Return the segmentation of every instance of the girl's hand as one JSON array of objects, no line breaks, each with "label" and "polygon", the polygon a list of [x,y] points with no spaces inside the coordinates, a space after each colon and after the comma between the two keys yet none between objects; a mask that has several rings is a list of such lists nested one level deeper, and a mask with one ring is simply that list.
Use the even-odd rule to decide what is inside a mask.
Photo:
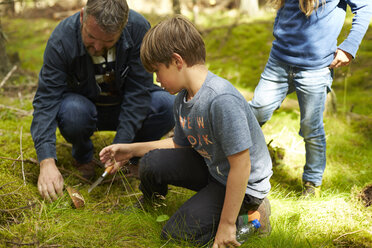
[{"label": "girl's hand", "polygon": [[335,55],[334,59],[330,65],[329,68],[337,68],[342,66],[346,66],[350,64],[350,63],[353,58],[354,57],[350,54],[342,50],[338,49],[337,49],[335,53]]}]

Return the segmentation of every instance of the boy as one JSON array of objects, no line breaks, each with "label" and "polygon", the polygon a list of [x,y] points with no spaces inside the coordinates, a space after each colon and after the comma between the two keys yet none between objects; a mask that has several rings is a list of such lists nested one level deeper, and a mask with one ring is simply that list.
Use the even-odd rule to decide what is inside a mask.
[{"label": "boy", "polygon": [[236,221],[239,214],[249,214],[249,218],[257,218],[261,223],[260,232],[266,234],[270,233],[270,204],[266,197],[270,189],[270,178],[272,174],[271,161],[263,134],[246,100],[229,82],[209,72],[205,64],[205,47],[202,38],[191,22],[179,15],[158,24],[145,35],[141,48],[141,60],[147,71],[155,73],[162,87],[172,94],[177,94],[174,106],[174,114],[176,121],[174,137],[152,142],[110,145],[100,152],[101,161],[107,165],[113,165],[117,162],[124,161],[134,157],[142,157],[139,170],[141,183],[140,187],[145,199],[151,199],[156,195],[166,195],[169,184],[197,191],[198,192],[179,208],[163,228],[162,236],[182,240],[187,240],[201,245],[205,244],[215,236],[213,247],[237,246],[241,245],[236,241]]}]

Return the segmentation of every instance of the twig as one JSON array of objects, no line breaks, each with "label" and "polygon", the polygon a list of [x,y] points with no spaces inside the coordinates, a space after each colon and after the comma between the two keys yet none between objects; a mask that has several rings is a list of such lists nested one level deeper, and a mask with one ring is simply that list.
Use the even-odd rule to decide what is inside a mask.
[{"label": "twig", "polygon": [[11,181],[13,182],[9,182],[4,184],[0,186],[0,190],[1,189],[7,185],[13,183],[17,182],[15,181]]},{"label": "twig", "polygon": [[24,104],[22,95],[21,91],[18,91],[18,98],[19,96],[21,106],[25,105]]},{"label": "twig", "polygon": [[[14,169],[13,170],[15,169],[15,165],[17,161],[13,161],[12,165],[10,166]],[[20,158],[20,154],[17,158],[18,160]]]},{"label": "twig", "polygon": [[111,180],[111,182],[108,189],[107,190],[106,195],[108,195],[110,191],[112,185],[115,179],[116,175],[116,172]]},{"label": "twig", "polygon": [[129,197],[142,195],[142,193],[134,193],[130,194],[119,196],[120,198],[123,197]]},{"label": "twig", "polygon": [[22,185],[18,187],[18,188],[11,192],[10,193],[2,194],[0,196],[1,197],[9,195],[16,194],[17,191],[22,187],[24,186]]},{"label": "twig", "polygon": [[162,248],[166,246],[170,241],[172,239],[168,239],[160,248]]},{"label": "twig", "polygon": [[360,230],[355,231],[348,233],[346,233],[333,240],[333,242],[334,242],[343,237],[347,235],[348,235],[352,234],[357,233],[365,230],[362,229]]},{"label": "twig", "polygon": [[1,104],[0,103],[0,108],[10,109],[11,110],[16,111],[19,115],[24,116],[28,116],[32,115],[32,111],[25,111],[25,110],[13,107]]},{"label": "twig", "polygon": [[51,245],[43,245],[39,247],[41,248],[43,248],[46,247],[44,248],[49,247],[62,247],[62,245],[57,244],[53,244]]},{"label": "twig", "polygon": [[[24,160],[24,162],[34,164],[38,164],[38,163],[35,159],[31,158]],[[23,161],[19,159],[15,159],[6,157],[0,156],[0,159],[4,159],[14,161],[19,161],[17,162]]]},{"label": "twig", "polygon": [[119,198],[115,200],[117,201],[107,210],[105,211],[108,213],[110,213],[112,210],[113,209],[118,205],[119,205]]},{"label": "twig", "polygon": [[22,138],[23,126],[21,126],[20,135],[20,152],[22,167],[22,173],[24,185],[26,185],[26,182],[24,170],[24,162],[23,158],[22,143]]},{"label": "twig", "polygon": [[18,189],[12,192],[4,194],[0,194],[0,197],[3,197],[9,195],[21,195],[21,194],[16,192],[19,188]]},{"label": "twig", "polygon": [[17,68],[17,65],[14,65],[13,67],[4,78],[1,82],[0,84],[0,88],[3,86],[13,73]]},{"label": "twig", "polygon": [[63,171],[72,175],[84,181],[89,184],[91,184],[93,183],[89,180],[71,171],[61,167],[60,166],[59,170]]},{"label": "twig", "polygon": [[26,209],[33,207],[35,204],[36,206],[36,202],[35,202],[31,204],[29,204],[29,205],[17,208],[9,209],[0,209],[0,212],[10,212],[19,210]]},{"label": "twig", "polygon": [[17,246],[31,246],[38,245],[39,243],[39,241],[34,242],[30,243],[19,243],[10,241],[6,241],[6,243],[11,244]]},{"label": "twig", "polygon": [[188,195],[186,193],[180,192],[173,190],[169,190],[170,192],[182,195]]}]

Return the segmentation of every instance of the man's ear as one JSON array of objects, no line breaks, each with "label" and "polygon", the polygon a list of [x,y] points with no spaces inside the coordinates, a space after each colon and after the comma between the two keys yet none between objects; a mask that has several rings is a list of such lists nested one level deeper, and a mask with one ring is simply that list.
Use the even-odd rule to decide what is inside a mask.
[{"label": "man's ear", "polygon": [[84,12],[84,8],[82,8],[80,12],[80,21],[82,25],[83,23],[83,18]]},{"label": "man's ear", "polygon": [[173,53],[172,55],[172,59],[173,61],[171,62],[175,63],[175,64],[179,70],[180,69],[181,69],[185,63],[182,57],[177,53]]}]

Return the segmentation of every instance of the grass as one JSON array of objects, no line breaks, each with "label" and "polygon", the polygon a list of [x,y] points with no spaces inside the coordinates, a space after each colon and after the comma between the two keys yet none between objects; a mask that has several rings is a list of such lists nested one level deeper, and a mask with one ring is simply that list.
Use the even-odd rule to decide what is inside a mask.
[{"label": "grass", "polygon": [[[325,116],[325,126],[327,137],[327,166],[324,176],[321,198],[305,200],[300,198],[301,178],[305,152],[302,139],[298,134],[299,126],[299,111],[293,94],[263,128],[266,139],[274,147],[284,148],[285,156],[273,169],[272,190],[269,196],[272,207],[271,221],[273,229],[272,234],[265,238],[253,237],[241,247],[372,247],[372,207],[365,208],[358,196],[363,187],[372,183],[372,146],[371,93],[372,29],[370,29],[362,43],[357,57],[349,69],[337,69],[333,86],[338,98],[338,114]],[[172,186],[163,207],[146,211],[128,210],[139,194],[138,181],[118,175],[113,183],[105,182],[88,194],[89,186],[74,175],[76,171],[72,165],[71,149],[57,131],[57,147],[58,163],[63,173],[66,186],[76,187],[84,197],[86,203],[84,209],[74,209],[66,191],[58,201],[51,203],[43,202],[37,192],[38,165],[31,163],[23,163],[6,159],[0,159],[0,247],[19,246],[42,247],[194,247],[187,243],[176,243],[159,238],[163,222],[157,222],[158,216],[171,216],[181,204],[191,196],[193,192]],[[249,100],[268,57],[271,45],[273,17],[269,16],[254,21],[243,19],[243,24],[230,28],[226,26],[235,20],[226,15],[200,17],[200,26],[206,42],[209,69],[233,82]],[[31,76],[14,75],[6,84],[19,85],[20,97],[17,92],[1,91],[0,104],[6,105],[32,112],[32,100],[34,92],[28,92],[21,86],[38,81],[35,76],[42,64],[42,53],[50,33],[57,22],[45,19],[26,20],[4,18],[1,22],[9,40],[7,47],[9,53],[19,52],[21,60],[21,68],[29,72]],[[0,108],[0,157],[16,159],[22,154],[24,159],[36,158],[29,129],[33,116],[22,116],[16,110]],[[97,152],[113,140],[114,132],[100,132],[92,136]],[[216,27],[221,25],[226,27],[211,29],[211,23]],[[348,23],[342,33],[342,38],[349,27]],[[150,17],[154,24],[160,18]],[[102,173],[103,168],[96,168],[97,174]],[[24,183],[22,170],[26,179]]]}]

